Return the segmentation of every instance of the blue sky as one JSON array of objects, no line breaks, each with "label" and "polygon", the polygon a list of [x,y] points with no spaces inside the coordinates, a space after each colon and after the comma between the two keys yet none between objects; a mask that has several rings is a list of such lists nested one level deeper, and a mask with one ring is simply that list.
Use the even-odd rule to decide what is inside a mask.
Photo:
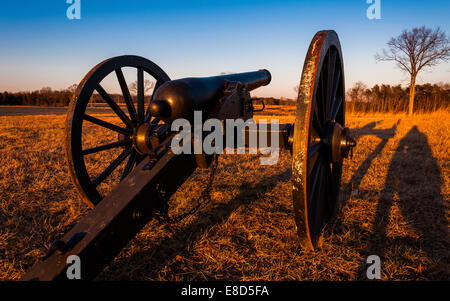
[{"label": "blue sky", "polygon": [[[217,75],[222,72],[245,72],[265,68],[271,71],[273,79],[271,85],[255,90],[254,95],[294,97],[293,87],[298,83],[307,49],[312,38],[318,30],[333,29],[339,34],[343,51],[347,89],[360,80],[370,86],[377,83],[408,85],[408,76],[397,70],[393,63],[376,63],[373,56],[386,45],[390,37],[400,34],[402,30],[424,25],[432,28],[439,27],[450,34],[450,1],[395,1],[381,0],[381,20],[370,20],[365,16],[368,5],[365,0],[339,1],[258,1],[251,0],[229,1],[145,1],[81,0],[81,20],[68,20],[65,13],[69,5],[65,0],[33,1],[1,0],[0,5],[0,91],[36,90],[44,86],[60,89],[79,82],[86,73],[99,62],[110,57],[125,54],[141,55],[153,61],[166,71],[171,78]],[[450,62],[419,75],[419,82],[429,82],[450,81]]]}]

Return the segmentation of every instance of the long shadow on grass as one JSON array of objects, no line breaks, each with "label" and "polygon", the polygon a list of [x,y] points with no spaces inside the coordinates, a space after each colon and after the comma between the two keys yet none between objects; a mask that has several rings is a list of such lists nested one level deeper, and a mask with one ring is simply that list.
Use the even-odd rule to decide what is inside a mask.
[{"label": "long shadow on grass", "polygon": [[359,190],[359,187],[364,176],[369,169],[373,161],[383,150],[388,141],[395,136],[397,128],[400,122],[400,120],[389,129],[374,129],[377,124],[381,122],[381,121],[372,122],[367,124],[361,128],[351,130],[357,140],[361,137],[367,135],[377,136],[378,138],[382,139],[375,149],[370,153],[353,174],[350,180],[343,190],[343,197],[341,200],[341,207],[344,206],[350,197],[352,192]]},{"label": "long shadow on grass", "polygon": [[[448,270],[449,252],[450,247],[449,240],[448,223],[446,217],[446,209],[441,192],[443,182],[439,166],[431,151],[426,135],[420,132],[415,125],[400,141],[395,153],[390,163],[385,186],[378,201],[372,232],[365,254],[365,258],[370,255],[378,255],[381,260],[383,274],[383,262],[392,261],[398,266],[403,267],[409,266],[411,271],[407,277],[411,279],[424,278],[436,280],[448,280],[449,274]],[[390,217],[392,209],[396,204],[400,210],[402,216],[409,227],[413,228],[419,236],[418,238],[399,235],[395,237],[387,237],[388,225],[397,222]],[[366,279],[366,265],[364,264],[359,271],[361,279]],[[426,256],[427,260],[417,258],[413,255],[421,257]],[[400,234],[401,229],[395,231]],[[425,264],[425,268],[420,266]]]},{"label": "long shadow on grass", "polygon": [[[200,239],[205,230],[209,229],[215,225],[223,223],[236,210],[241,206],[245,206],[258,199],[258,195],[264,194],[272,189],[281,181],[289,181],[292,172],[290,167],[289,167],[276,174],[260,179],[254,184],[247,182],[241,184],[239,188],[239,193],[228,202],[224,204],[220,204],[211,208],[208,212],[198,213],[195,221],[182,227],[177,227],[175,233],[169,237],[164,239],[159,243],[147,250],[117,261],[111,266],[111,270],[107,272],[107,277],[115,272],[116,267],[129,267],[139,263],[131,275],[121,271],[119,277],[112,277],[115,278],[139,279],[146,278],[157,278],[160,271],[172,260],[178,255],[186,254],[188,247]],[[142,262],[146,262],[144,268]],[[230,268],[227,268],[228,273]]]}]

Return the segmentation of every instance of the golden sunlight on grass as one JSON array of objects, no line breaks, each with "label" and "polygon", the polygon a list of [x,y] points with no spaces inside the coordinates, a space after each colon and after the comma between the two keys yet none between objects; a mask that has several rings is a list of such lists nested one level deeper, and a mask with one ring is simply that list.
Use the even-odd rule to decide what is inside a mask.
[{"label": "golden sunlight on grass", "polygon": [[[291,154],[287,151],[282,151],[278,165],[261,167],[258,155],[221,155],[212,193],[212,202],[198,213],[177,224],[170,224],[151,221],[97,278],[103,279],[178,280],[348,280],[365,279],[365,260],[369,254],[380,255],[382,262],[382,278],[386,280],[426,279],[449,280],[448,261],[450,249],[448,236],[449,214],[450,172],[450,112],[440,111],[435,113],[414,116],[381,114],[347,116],[347,125],[353,129],[358,142],[353,159],[345,161],[341,189],[340,205],[336,218],[325,229],[320,249],[315,252],[302,251],[297,244],[291,200]],[[0,117],[0,279],[19,279],[31,265],[43,255],[52,241],[59,238],[79,221],[89,210],[81,201],[69,177],[64,154],[64,135],[65,115],[47,115],[43,116]],[[169,215],[186,210],[200,193],[209,171],[199,170],[171,197]],[[293,122],[295,108],[270,106],[258,119],[280,117],[280,122]],[[86,127],[87,146],[95,139],[114,140],[116,136],[106,137],[93,127]],[[89,158],[88,167],[98,171],[104,163],[100,157]],[[106,194],[110,188],[105,183],[102,188]],[[112,121],[110,117],[101,116],[106,120]]]}]

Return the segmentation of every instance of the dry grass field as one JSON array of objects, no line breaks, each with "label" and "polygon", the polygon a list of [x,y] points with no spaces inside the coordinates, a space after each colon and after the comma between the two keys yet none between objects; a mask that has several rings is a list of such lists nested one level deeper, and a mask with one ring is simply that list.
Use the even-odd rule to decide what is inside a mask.
[{"label": "dry grass field", "polygon": [[[297,243],[292,209],[290,175],[291,171],[291,154],[287,151],[282,151],[278,165],[264,166],[259,165],[259,155],[221,155],[212,193],[212,201],[195,215],[175,224],[151,221],[97,278],[105,280],[365,280],[365,260],[370,254],[379,255],[382,261],[382,280],[450,280],[449,260],[450,152],[450,112],[441,111],[436,113],[413,116],[381,114],[347,116],[347,125],[353,129],[358,142],[353,159],[344,163],[339,209],[336,217],[325,229],[320,248],[314,252],[301,250]],[[0,116],[0,280],[18,280],[32,264],[42,256],[52,241],[59,238],[79,221],[89,210],[81,201],[69,177],[64,154],[65,115],[39,115],[35,116]],[[209,172],[198,169],[170,200],[170,215],[186,210],[200,193]],[[294,108],[270,107],[260,118],[280,117],[280,122],[293,121]],[[87,144],[102,135],[101,130],[86,127]],[[102,161],[94,156],[87,163],[92,170],[100,169]],[[106,193],[109,188],[107,183],[102,186]],[[110,121],[111,117],[101,117]]]}]

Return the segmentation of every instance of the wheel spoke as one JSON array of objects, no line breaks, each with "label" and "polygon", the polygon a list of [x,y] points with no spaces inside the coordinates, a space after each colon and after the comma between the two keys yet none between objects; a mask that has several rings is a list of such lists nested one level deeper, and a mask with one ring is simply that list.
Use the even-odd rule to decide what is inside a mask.
[{"label": "wheel spoke", "polygon": [[334,78],[333,79],[333,87],[331,96],[331,100],[334,105],[335,99],[336,101],[337,90],[338,90],[341,77],[341,70],[339,68],[336,70],[336,74]]},{"label": "wheel spoke", "polygon": [[319,110],[318,106],[317,101],[315,101],[313,111],[314,109],[313,122],[313,126],[316,131],[319,135],[321,138],[323,133],[323,128],[320,119],[319,114]]},{"label": "wheel spoke", "polygon": [[329,212],[329,202],[331,190],[330,187],[330,179],[329,174],[330,170],[329,163],[324,161],[324,156],[319,159],[320,170],[318,173],[318,178],[316,186],[313,191],[311,198],[311,216],[313,216],[312,223],[312,227],[315,233],[319,233],[322,228],[324,220],[326,220]]},{"label": "wheel spoke", "polygon": [[319,142],[315,144],[310,147],[308,152],[308,156],[309,158],[316,154],[316,153],[320,151],[320,149],[322,146],[322,142]]},{"label": "wheel spoke", "polygon": [[328,204],[328,209],[334,205],[329,201],[333,198],[330,198],[330,194],[331,196],[334,192],[335,186],[334,188],[333,182],[332,171],[330,165],[331,164],[326,164],[324,174],[325,172],[325,176],[326,186],[329,187],[329,193],[326,202],[327,206]]},{"label": "wheel spoke", "polygon": [[86,120],[90,122],[111,130],[125,135],[128,136],[132,134],[132,131],[128,129],[120,127],[105,121],[99,119],[94,117],[87,114],[84,114],[84,120]]},{"label": "wheel spoke", "polygon": [[320,159],[314,166],[311,171],[310,176],[310,193],[311,199],[314,195],[314,192],[318,182],[320,172],[321,174],[322,165],[320,161]]},{"label": "wheel spoke", "polygon": [[338,102],[337,96],[337,92],[341,78],[341,70],[342,69],[338,68],[335,73],[336,73],[335,77],[333,79],[333,86],[330,100],[331,104],[331,109],[330,120],[335,120],[337,113],[339,109],[340,103],[336,103]]},{"label": "wheel spoke", "polygon": [[144,77],[143,70],[142,68],[138,68],[137,79],[137,95],[138,121],[140,121],[140,122],[144,121]]},{"label": "wheel spoke", "polygon": [[96,89],[105,101],[111,108],[116,114],[124,123],[127,127],[133,128],[133,124],[126,114],[123,111],[109,95],[102,87],[99,83]]},{"label": "wheel spoke", "polygon": [[119,147],[124,146],[131,144],[131,141],[127,140],[128,141],[120,141],[107,144],[99,146],[93,148],[89,148],[82,151],[82,154],[85,155],[95,153],[102,151]]},{"label": "wheel spoke", "polygon": [[125,149],[103,172],[92,181],[92,184],[96,187],[101,183],[119,166],[125,159],[130,153],[132,150],[131,146],[130,148]]},{"label": "wheel spoke", "polygon": [[130,156],[125,167],[121,177],[121,181],[129,174],[133,167],[135,163],[136,159],[136,152],[134,151],[132,151]]},{"label": "wheel spoke", "polygon": [[331,107],[333,99],[332,97],[333,93],[334,82],[335,74],[336,56],[337,52],[330,49],[328,55],[328,60],[327,81],[327,106],[328,104],[327,111],[327,120],[329,120],[331,111]]},{"label": "wheel spoke", "polygon": [[[156,90],[161,86],[164,82],[160,80],[157,80],[157,81],[153,90],[153,92],[150,99],[150,103],[152,101]],[[146,109],[145,118],[144,117],[144,122],[149,122],[151,117],[148,111],[148,109]]]},{"label": "wheel spoke", "polygon": [[127,107],[131,120],[136,124],[137,124],[136,110],[135,109],[132,98],[125,80],[122,70],[120,68],[115,70],[118,81],[121,88],[123,97]]},{"label": "wheel spoke", "polygon": [[322,112],[321,116],[321,124],[325,124],[327,119],[327,106],[325,89],[324,78],[324,73],[322,70],[319,81],[320,97],[320,108]]},{"label": "wheel spoke", "polygon": [[330,49],[328,55],[328,70],[327,75],[328,73],[328,79],[327,83],[328,87],[327,91],[331,91],[332,85],[334,83],[335,73],[336,60],[337,56],[337,52],[332,49]]},{"label": "wheel spoke", "polygon": [[333,104],[333,108],[332,111],[331,120],[335,120],[336,118],[342,103],[342,98],[340,97],[339,96]]},{"label": "wheel spoke", "polygon": [[324,162],[324,172],[326,175],[326,176],[324,180],[327,187],[330,187],[331,185],[331,184],[330,180],[332,179],[331,174],[332,173],[331,170],[330,162],[326,162],[325,164]]},{"label": "wheel spoke", "polygon": [[322,227],[323,221],[327,218],[323,215],[327,210],[326,203],[329,193],[326,183],[326,176],[324,176],[325,172],[323,168],[321,171],[321,177],[320,181],[321,183],[319,193],[317,197],[314,202],[314,223],[313,230],[314,228],[316,233],[319,233]]},{"label": "wheel spoke", "polygon": [[317,160],[319,157],[319,153],[316,153],[316,154],[308,158],[308,173],[309,175],[314,167],[315,165],[316,167]]},{"label": "wheel spoke", "polygon": [[312,181],[311,181],[309,201],[308,202],[309,206],[308,207],[308,215],[310,220],[310,224],[315,232],[315,228],[317,221],[317,212],[319,208],[318,205],[318,201],[322,196],[323,192],[322,183],[322,175],[323,165],[320,158],[316,165],[313,169],[311,173]]}]

